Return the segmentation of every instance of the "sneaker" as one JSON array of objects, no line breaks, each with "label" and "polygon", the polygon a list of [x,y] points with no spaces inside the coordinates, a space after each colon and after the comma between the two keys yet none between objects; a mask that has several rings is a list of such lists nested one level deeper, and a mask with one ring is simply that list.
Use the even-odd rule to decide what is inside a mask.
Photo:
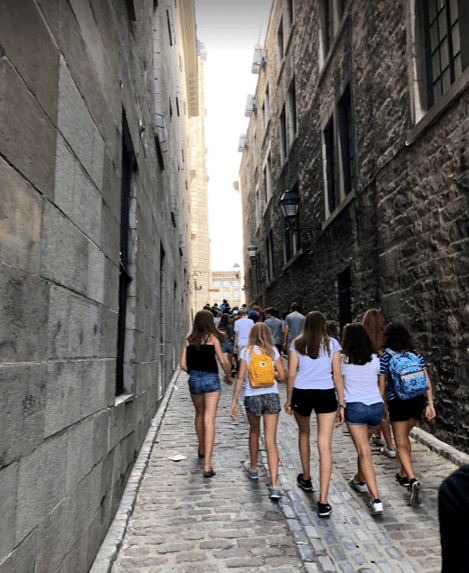
[{"label": "sneaker", "polygon": [[318,516],[321,517],[327,517],[331,514],[332,510],[332,507],[328,504],[323,504],[319,502],[318,503]]},{"label": "sneaker", "polygon": [[380,499],[376,499],[371,503],[370,508],[370,510],[372,515],[381,515],[383,512],[383,504],[381,500]]},{"label": "sneaker", "polygon": [[258,470],[256,469],[252,469],[250,461],[245,461],[243,465],[243,468],[247,471],[250,476],[251,479],[258,479]]},{"label": "sneaker", "polygon": [[371,441],[373,445],[380,446],[384,446],[386,445],[385,441],[382,437],[374,436],[374,434],[371,438]]},{"label": "sneaker", "polygon": [[356,481],[356,475],[349,480],[349,482],[350,486],[354,489],[360,493],[365,493],[367,490],[366,483],[364,482],[360,482]]},{"label": "sneaker", "polygon": [[280,486],[270,486],[270,495],[271,499],[279,499],[281,496],[281,490]]},{"label": "sneaker", "polygon": [[386,449],[388,448],[385,446],[384,446],[380,449],[380,453],[390,458],[395,458],[396,456],[396,452],[395,448]]},{"label": "sneaker", "polygon": [[311,491],[312,489],[312,483],[310,478],[306,480],[303,478],[303,474],[301,472],[297,477],[297,482],[300,487],[304,490],[307,491]]},{"label": "sneaker", "polygon": [[420,488],[420,484],[415,477],[410,480],[409,486],[410,498],[410,506],[415,507],[421,504]]},{"label": "sneaker", "polygon": [[396,481],[402,486],[408,488],[410,484],[408,479],[405,475],[405,477],[401,476],[398,472],[395,477],[396,477]]}]

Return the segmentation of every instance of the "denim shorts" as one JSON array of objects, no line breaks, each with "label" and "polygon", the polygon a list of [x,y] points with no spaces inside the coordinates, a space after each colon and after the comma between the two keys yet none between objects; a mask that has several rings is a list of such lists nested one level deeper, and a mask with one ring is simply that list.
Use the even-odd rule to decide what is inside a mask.
[{"label": "denim shorts", "polygon": [[275,414],[279,413],[281,409],[280,405],[280,401],[278,393],[267,393],[265,394],[261,394],[249,396],[245,396],[244,403],[246,410],[251,414],[259,417],[264,414]]},{"label": "denim shorts", "polygon": [[351,425],[366,425],[369,427],[375,427],[379,425],[383,417],[384,410],[384,406],[383,402],[380,402],[369,405],[359,402],[346,403],[345,414],[345,423]]},{"label": "denim shorts", "polygon": [[203,395],[204,393],[219,392],[221,391],[220,379],[218,373],[191,370],[189,381],[189,389],[191,395],[197,397]]}]

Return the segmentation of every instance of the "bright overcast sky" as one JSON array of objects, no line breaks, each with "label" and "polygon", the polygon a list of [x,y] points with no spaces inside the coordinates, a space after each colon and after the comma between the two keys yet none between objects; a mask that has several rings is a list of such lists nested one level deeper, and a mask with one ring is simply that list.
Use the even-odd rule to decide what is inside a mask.
[{"label": "bright overcast sky", "polygon": [[242,155],[237,151],[239,136],[247,131],[248,121],[244,114],[247,95],[255,93],[258,76],[250,73],[255,45],[264,41],[272,0],[195,0],[197,38],[206,47],[207,57],[204,65],[205,81],[205,105],[207,112],[205,121],[207,156],[209,216],[209,233],[211,241],[211,253],[212,271],[230,271],[235,263],[243,265],[242,244],[241,198],[232,185],[237,179]]}]

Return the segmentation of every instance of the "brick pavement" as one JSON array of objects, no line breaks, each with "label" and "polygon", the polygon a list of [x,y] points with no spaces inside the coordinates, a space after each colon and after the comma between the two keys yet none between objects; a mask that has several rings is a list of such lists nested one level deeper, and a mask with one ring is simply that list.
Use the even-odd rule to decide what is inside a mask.
[{"label": "brick pavement", "polygon": [[[247,423],[243,415],[235,423],[228,417],[232,390],[224,385],[217,418],[217,432],[213,460],[217,475],[210,480],[202,477],[202,465],[197,456],[197,444],[193,427],[193,408],[187,389],[186,375],[181,372],[159,431],[126,533],[112,573],[180,573],[219,572],[227,570],[287,573],[303,572],[376,573],[431,573],[440,571],[440,551],[436,500],[437,490],[443,478],[457,466],[418,442],[413,444],[413,456],[417,476],[421,479],[423,503],[418,509],[408,506],[406,491],[393,480],[399,463],[376,452],[374,460],[380,494],[385,510],[383,517],[371,517],[366,504],[367,495],[352,491],[347,480],[354,474],[356,463],[355,449],[345,427],[335,431],[333,446],[334,465],[329,500],[334,510],[329,519],[318,518],[316,510],[318,475],[314,422],[312,426],[312,463],[313,493],[306,493],[296,486],[296,476],[300,469],[295,420],[283,412],[280,417],[278,437],[281,461],[279,476],[285,494],[278,503],[270,501],[266,471],[261,469],[259,482],[251,480],[240,464],[248,457]],[[168,458],[176,453],[187,457],[175,463]],[[266,468],[265,451],[261,448],[262,461]],[[285,391],[283,384],[280,390],[283,404]]]}]

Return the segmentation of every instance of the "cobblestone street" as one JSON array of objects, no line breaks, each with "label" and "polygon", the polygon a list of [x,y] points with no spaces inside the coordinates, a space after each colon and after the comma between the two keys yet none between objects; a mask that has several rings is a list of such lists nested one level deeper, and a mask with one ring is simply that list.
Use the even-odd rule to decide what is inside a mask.
[{"label": "cobblestone street", "polygon": [[[308,494],[297,487],[296,476],[300,470],[295,420],[283,412],[280,417],[278,436],[281,463],[280,478],[284,495],[277,504],[270,499],[266,471],[261,467],[259,482],[251,480],[241,464],[248,457],[247,424],[244,414],[235,423],[228,417],[232,390],[224,385],[218,413],[213,465],[218,474],[212,479],[203,479],[193,424],[193,408],[187,388],[187,376],[182,372],[177,380],[153,448],[148,465],[113,573],[166,573],[243,571],[372,573],[435,573],[440,571],[440,548],[436,501],[437,490],[443,478],[458,467],[416,441],[413,446],[416,473],[422,483],[423,505],[412,509],[408,504],[406,491],[395,482],[398,461],[382,456],[375,447],[374,461],[380,492],[385,508],[384,516],[371,518],[366,503],[367,495],[355,493],[347,483],[355,471],[356,454],[346,428],[336,429],[333,443],[334,463],[329,500],[334,509],[331,518],[319,519],[316,510],[318,477],[316,448],[312,446],[312,472],[314,491]],[[177,463],[168,458],[179,454],[186,457]],[[285,388],[282,384],[281,391],[283,403]],[[260,452],[266,465],[265,451]],[[312,442],[316,439],[313,427]]]}]

